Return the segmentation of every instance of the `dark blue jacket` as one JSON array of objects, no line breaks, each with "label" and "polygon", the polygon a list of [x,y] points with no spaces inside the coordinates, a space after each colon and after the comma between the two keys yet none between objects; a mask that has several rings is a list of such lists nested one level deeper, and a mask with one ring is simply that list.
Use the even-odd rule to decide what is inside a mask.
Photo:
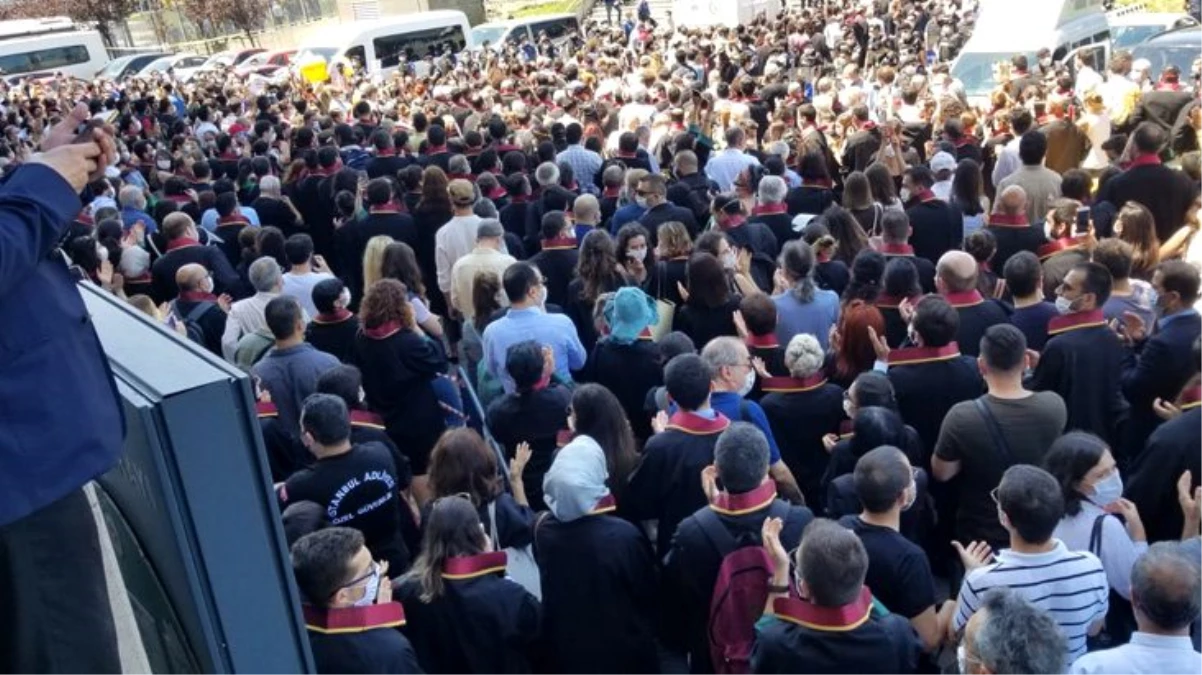
[{"label": "dark blue jacket", "polygon": [[52,251],[82,204],[67,182],[46,166],[26,165],[14,171],[0,187],[0,526],[16,520],[58,500],[116,464],[122,448],[124,421],[111,371],[76,284],[62,258]]},{"label": "dark blue jacket", "polygon": [[1184,367],[1192,361],[1193,342],[1202,334],[1202,321],[1196,311],[1188,310],[1180,315],[1161,318],[1159,331],[1134,351],[1128,350],[1125,358],[1121,380],[1123,392],[1131,407],[1125,451],[1130,459],[1141,453],[1148,438],[1162,421],[1153,412],[1152,404],[1155,398],[1173,401],[1191,375],[1192,368]]}]

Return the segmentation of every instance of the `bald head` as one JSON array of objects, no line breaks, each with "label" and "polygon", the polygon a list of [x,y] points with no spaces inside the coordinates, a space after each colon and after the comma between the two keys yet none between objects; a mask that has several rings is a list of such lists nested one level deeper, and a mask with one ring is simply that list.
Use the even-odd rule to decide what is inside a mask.
[{"label": "bald head", "polygon": [[583,194],[575,199],[572,206],[573,216],[575,221],[581,223],[596,225],[600,223],[600,206],[596,197],[589,194]]},{"label": "bald head", "polygon": [[962,292],[971,290],[976,287],[977,273],[977,262],[971,255],[963,251],[954,250],[948,252],[941,256],[937,264],[937,283],[942,286],[940,290],[946,293]]},{"label": "bald head", "polygon": [[180,292],[198,291],[205,292],[211,290],[206,287],[209,276],[208,270],[200,264],[193,263],[181,266],[176,273],[175,280]]},{"label": "bald head", "polygon": [[998,199],[998,208],[1000,213],[1007,215],[1015,216],[1025,214],[1027,202],[1027,196],[1025,190],[1021,187],[1016,185],[1012,185],[1003,190]]}]

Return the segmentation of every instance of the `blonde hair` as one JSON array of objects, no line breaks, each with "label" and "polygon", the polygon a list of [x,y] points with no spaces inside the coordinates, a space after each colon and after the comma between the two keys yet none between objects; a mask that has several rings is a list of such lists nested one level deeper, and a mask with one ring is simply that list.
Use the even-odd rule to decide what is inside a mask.
[{"label": "blonde hair", "polygon": [[368,240],[363,257],[363,288],[367,289],[383,277],[383,264],[385,251],[389,245],[395,241],[392,237],[385,235],[377,235]]}]

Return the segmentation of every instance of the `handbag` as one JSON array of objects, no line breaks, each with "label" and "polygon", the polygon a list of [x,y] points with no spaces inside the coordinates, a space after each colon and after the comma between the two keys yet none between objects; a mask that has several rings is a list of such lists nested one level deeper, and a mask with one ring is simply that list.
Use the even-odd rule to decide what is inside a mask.
[{"label": "handbag", "polygon": [[[508,547],[501,549],[507,554],[506,577],[519,584],[541,602],[541,579],[539,569],[534,557],[531,544],[523,547]],[[496,521],[496,499],[487,505],[490,529],[489,533],[493,540],[495,549],[499,538]]]},{"label": "handbag", "polygon": [[[650,329],[652,340],[658,342],[672,331],[674,315],[676,307],[675,303],[661,297],[657,297],[655,301],[657,316],[657,321]],[[666,263],[657,260],[656,266],[658,281],[657,296],[663,295],[664,284],[666,283]]]}]

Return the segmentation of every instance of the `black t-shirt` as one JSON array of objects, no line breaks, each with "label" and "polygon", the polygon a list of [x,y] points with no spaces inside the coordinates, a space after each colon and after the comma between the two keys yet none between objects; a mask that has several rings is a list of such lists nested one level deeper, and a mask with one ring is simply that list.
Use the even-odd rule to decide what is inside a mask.
[{"label": "black t-shirt", "polygon": [[865,581],[875,597],[893,613],[912,619],[934,605],[936,601],[934,584],[929,562],[922,549],[893,529],[865,523],[858,516],[850,515],[839,520],[840,524],[854,531],[861,540],[868,555],[869,565]]},{"label": "black t-shirt", "polygon": [[350,527],[360,530],[374,558],[387,558],[394,574],[407,568],[408,557],[400,537],[400,514],[397,493],[399,486],[396,467],[389,450],[378,442],[353,446],[347,453],[320,459],[289,477],[280,492],[280,498],[285,505],[301,501],[310,501],[321,504],[331,525]]}]

